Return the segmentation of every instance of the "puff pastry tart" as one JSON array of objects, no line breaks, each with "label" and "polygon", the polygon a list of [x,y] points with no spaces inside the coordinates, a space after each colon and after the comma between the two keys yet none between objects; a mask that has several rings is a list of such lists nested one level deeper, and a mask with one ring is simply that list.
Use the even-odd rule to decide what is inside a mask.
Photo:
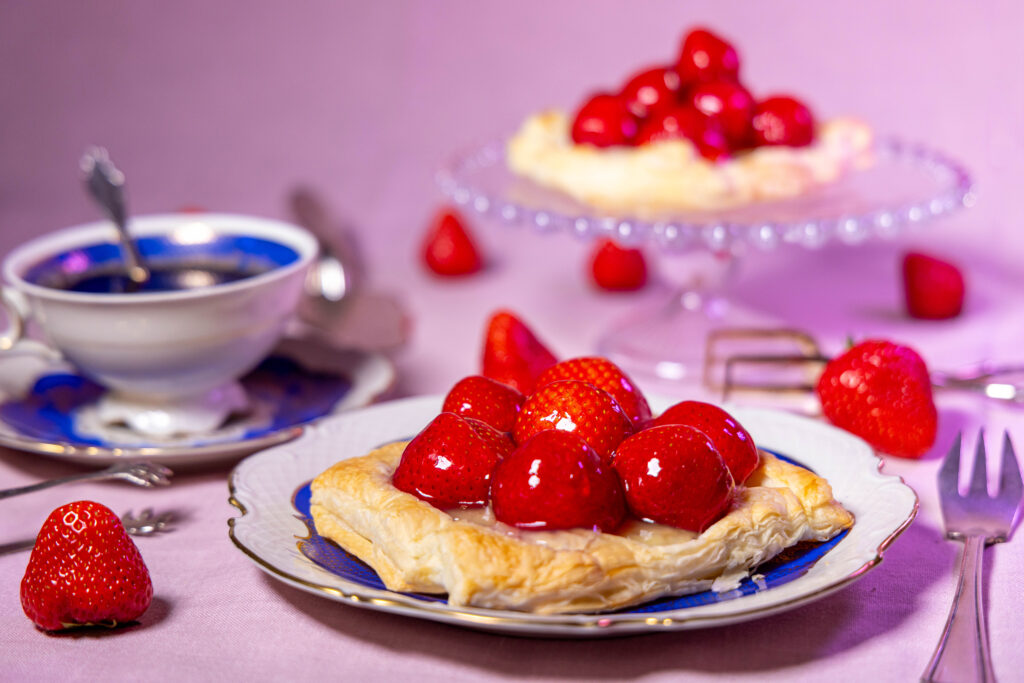
[{"label": "puff pastry tart", "polygon": [[664,596],[734,588],[753,568],[800,541],[825,541],[853,523],[853,517],[834,499],[828,482],[813,473],[761,451],[759,465],[737,490],[727,513],[700,533],[629,518],[614,534],[586,529],[546,530],[519,529],[495,521],[489,507],[443,510],[395,487],[391,481],[406,444],[392,443],[361,457],[343,460],[318,476],[312,483],[311,511],[318,532],[373,567],[390,590],[405,592],[447,593],[450,605],[528,611],[540,614],[608,611]]}]

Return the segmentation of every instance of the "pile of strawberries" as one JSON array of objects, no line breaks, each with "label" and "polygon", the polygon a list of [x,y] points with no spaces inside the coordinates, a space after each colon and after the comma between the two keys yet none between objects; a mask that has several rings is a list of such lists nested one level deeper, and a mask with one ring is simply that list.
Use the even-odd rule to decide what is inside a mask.
[{"label": "pile of strawberries", "polygon": [[[455,384],[446,397],[441,412],[408,444],[392,479],[395,486],[442,509],[491,505],[498,521],[524,529],[593,528],[612,533],[629,515],[701,533],[730,507],[736,487],[758,466],[758,452],[749,434],[732,416],[716,406],[696,401],[681,401],[654,419],[643,393],[618,366],[600,356],[557,361],[519,320],[504,311],[492,319],[483,375],[468,376]],[[514,346],[516,354],[503,353]]]},{"label": "pile of strawberries", "polygon": [[809,145],[814,139],[814,117],[806,105],[792,96],[778,95],[756,100],[739,79],[740,60],[736,50],[730,43],[706,29],[696,27],[686,35],[675,63],[646,69],[636,74],[616,93],[603,92],[593,95],[580,106],[572,123],[571,136],[575,143],[606,147],[619,145],[636,146],[659,140],[684,139],[690,140],[705,159],[718,160],[740,151],[760,146],[783,145],[796,147]]}]

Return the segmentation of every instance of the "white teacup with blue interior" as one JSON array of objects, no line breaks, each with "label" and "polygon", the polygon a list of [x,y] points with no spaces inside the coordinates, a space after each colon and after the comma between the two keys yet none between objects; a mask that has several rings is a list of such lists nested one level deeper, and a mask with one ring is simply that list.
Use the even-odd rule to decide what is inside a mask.
[{"label": "white teacup with blue interior", "polygon": [[113,224],[104,221],[77,226],[40,237],[16,248],[4,259],[2,301],[8,317],[7,329],[0,331],[0,353],[41,351],[39,345],[22,337],[27,319],[36,321],[51,352],[57,352],[81,373],[107,388],[99,407],[100,419],[111,424],[123,423],[136,432],[157,437],[208,432],[217,428],[229,415],[245,410],[246,396],[237,380],[266,357],[281,337],[302,296],[304,280],[318,253],[316,238],[300,227],[274,220],[230,214],[173,214],[133,217],[130,227],[152,277],[139,291],[128,291],[126,270]]}]

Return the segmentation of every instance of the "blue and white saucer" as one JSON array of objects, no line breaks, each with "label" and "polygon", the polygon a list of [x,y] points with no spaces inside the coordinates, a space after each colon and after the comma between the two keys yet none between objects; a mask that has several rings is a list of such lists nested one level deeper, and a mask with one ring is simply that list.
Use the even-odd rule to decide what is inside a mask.
[{"label": "blue and white saucer", "polygon": [[99,409],[105,389],[64,363],[33,356],[0,354],[0,445],[84,464],[100,465],[129,460],[149,460],[172,466],[203,464],[235,458],[295,438],[307,424],[325,416],[373,403],[394,384],[394,369],[390,361],[381,354],[357,350],[333,348],[309,339],[290,338],[283,341],[267,359],[239,381],[248,399],[248,408],[207,433],[161,437],[139,434],[123,424],[110,424],[101,418]]}]

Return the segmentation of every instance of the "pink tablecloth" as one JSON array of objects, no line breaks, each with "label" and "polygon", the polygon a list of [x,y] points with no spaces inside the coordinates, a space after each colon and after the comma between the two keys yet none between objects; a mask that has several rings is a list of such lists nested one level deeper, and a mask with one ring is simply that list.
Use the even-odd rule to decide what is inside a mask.
[{"label": "pink tablecloth", "polygon": [[[285,194],[298,181],[311,182],[359,228],[374,287],[400,295],[415,318],[409,344],[394,356],[400,377],[393,396],[443,392],[457,378],[476,371],[484,320],[497,306],[516,309],[563,357],[590,352],[600,331],[657,293],[611,296],[590,290],[582,274],[587,245],[563,236],[544,237],[476,221],[473,226],[491,260],[489,270],[473,279],[440,282],[418,264],[418,239],[440,200],[431,174],[455,147],[507,131],[530,110],[550,104],[571,106],[590,87],[611,87],[634,68],[669,57],[687,26],[703,21],[740,45],[747,80],[762,94],[783,89],[806,95],[822,116],[852,112],[882,130],[930,143],[963,160],[976,174],[980,199],[975,209],[917,232],[853,249],[771,252],[747,259],[732,290],[737,303],[767,319],[810,329],[834,352],[846,335],[883,335],[916,345],[933,367],[953,368],[979,359],[1024,362],[1019,191],[1024,83],[1012,69],[1024,61],[1018,34],[1024,12],[1012,2],[936,6],[932,3],[841,2],[818,8],[800,2],[726,3],[697,7],[677,3],[535,2],[503,5],[466,2],[361,4],[144,3],[110,2],[70,6],[7,4],[0,8],[0,253],[43,231],[95,218],[76,181],[76,159],[87,144],[105,144],[129,175],[132,209],[150,213],[195,204],[217,209],[286,217]],[[51,509],[71,499],[94,498],[120,511],[148,506],[179,511],[181,520],[171,534],[137,541],[155,581],[155,602],[136,627],[112,633],[50,637],[34,629],[21,612],[17,589],[28,554],[0,555],[0,677],[6,680],[191,679],[502,680],[909,680],[919,675],[934,647],[952,596],[957,545],[943,541],[934,484],[938,457],[958,430],[986,426],[992,442],[1004,427],[1024,441],[1020,410],[953,396],[941,398],[940,442],[924,461],[887,461],[885,471],[903,476],[921,497],[920,514],[875,570],[836,595],[778,616],[728,627],[599,641],[547,641],[502,637],[339,605],[281,585],[260,572],[227,538],[227,466],[179,473],[170,489],[146,491],[119,484],[76,485],[0,502],[0,545],[32,535]],[[972,287],[966,315],[947,324],[911,322],[900,313],[897,268],[899,253],[911,245],[959,258]],[[1021,680],[1024,547],[1020,540],[988,551],[985,577],[992,648],[1001,680]],[[0,487],[21,485],[77,471],[76,467],[39,456],[0,450]]]}]

